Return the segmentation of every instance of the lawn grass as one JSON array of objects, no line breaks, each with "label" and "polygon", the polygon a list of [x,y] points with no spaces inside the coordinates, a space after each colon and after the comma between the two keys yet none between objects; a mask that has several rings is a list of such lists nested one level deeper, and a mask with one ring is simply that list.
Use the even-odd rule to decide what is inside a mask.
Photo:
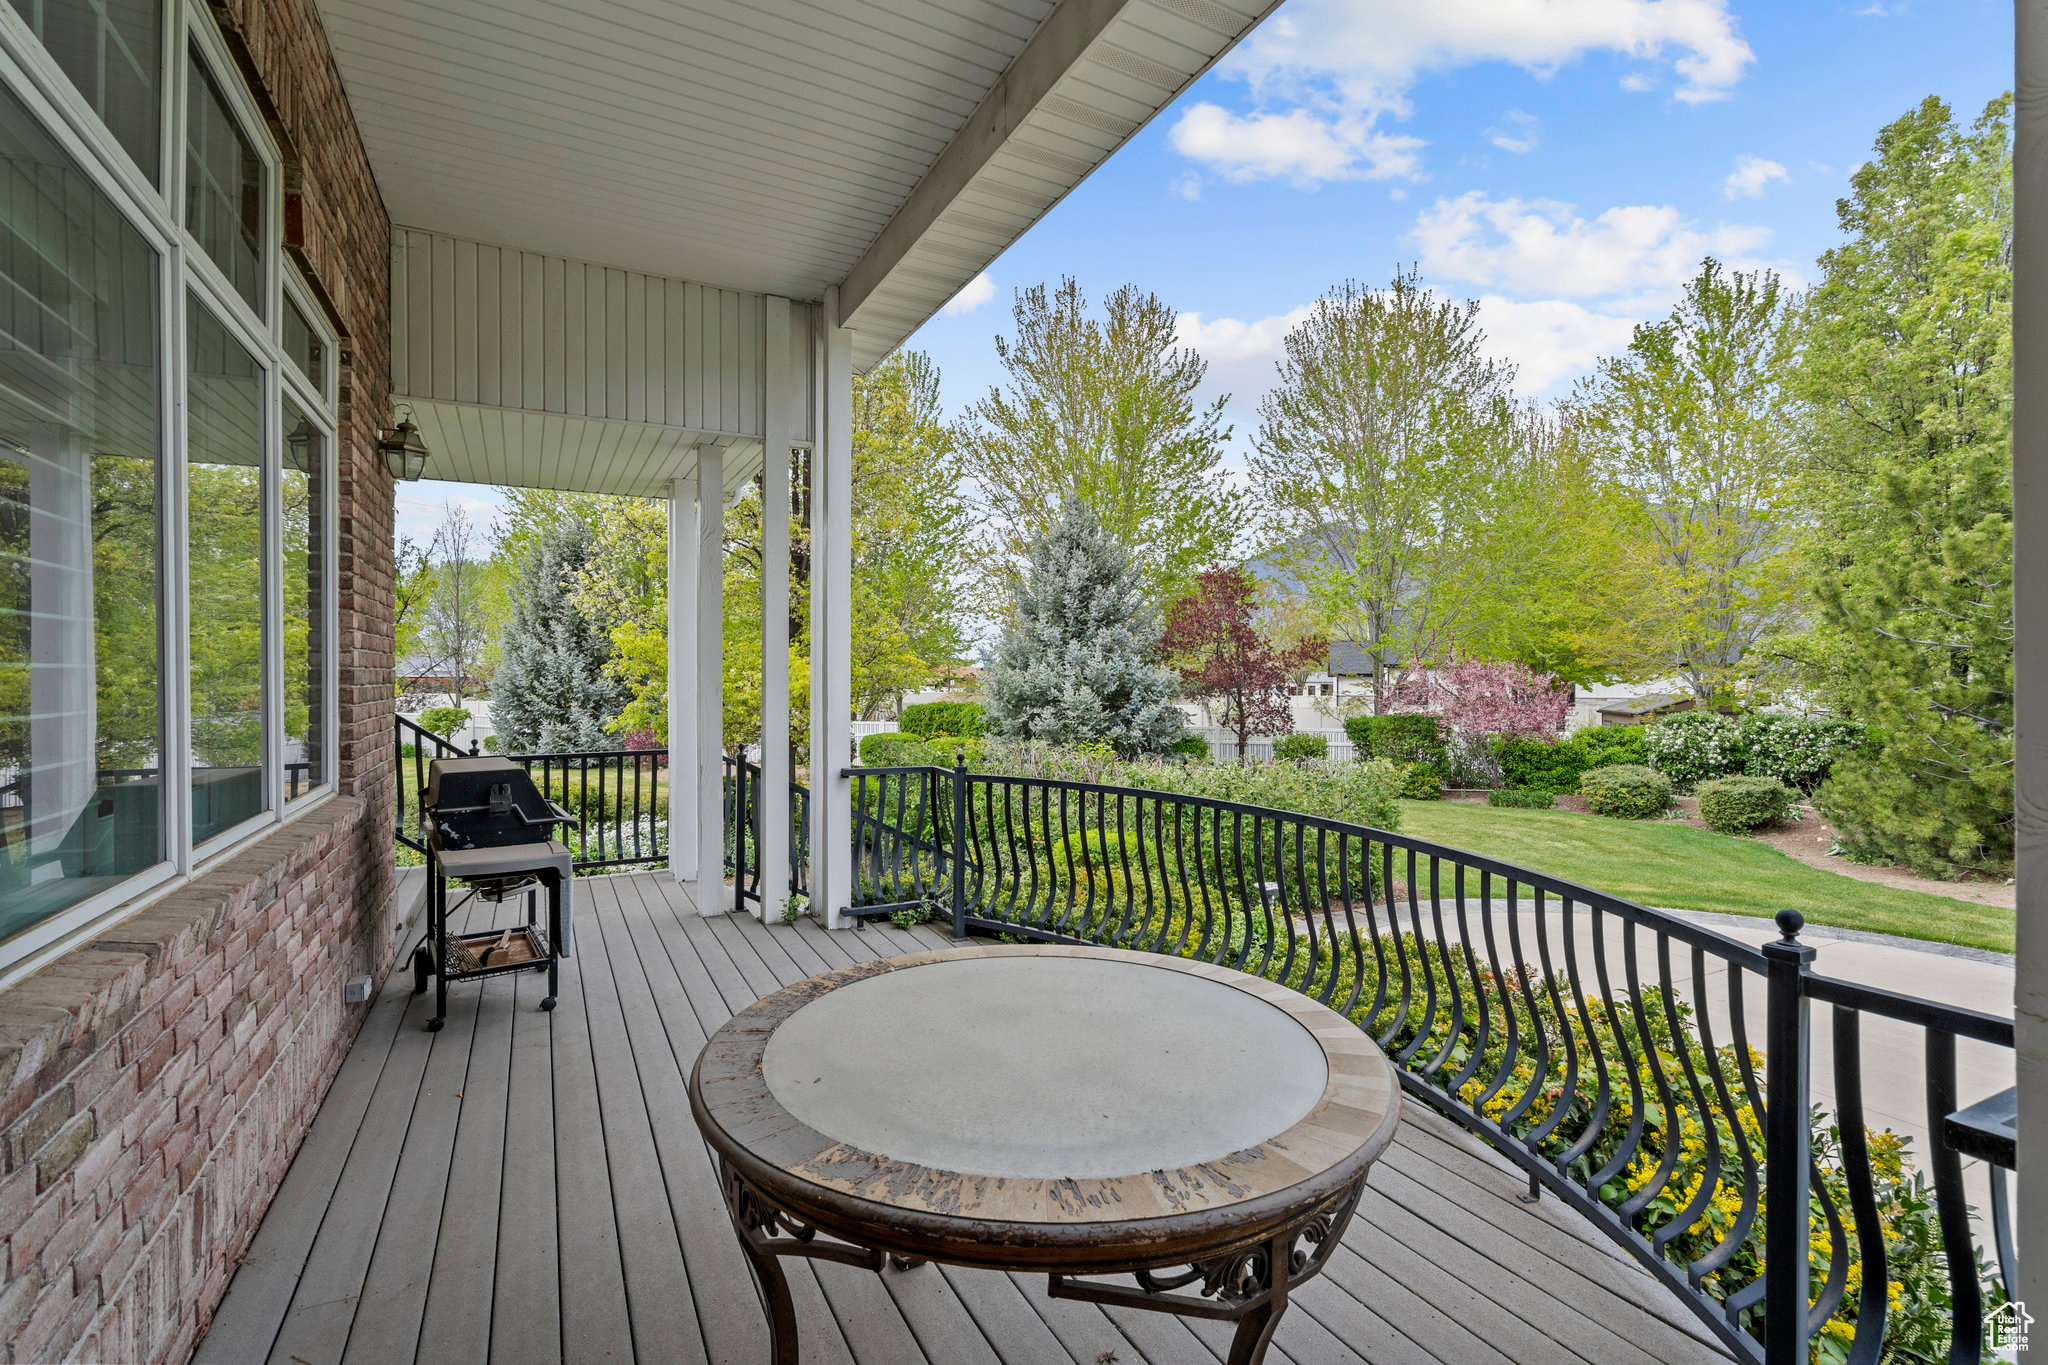
[{"label": "lawn grass", "polygon": [[1860,881],[1802,864],[1766,844],[1658,820],[1632,821],[1554,810],[1509,809],[1462,803],[1402,800],[1402,833],[1539,871],[1649,906],[1767,917],[1784,908],[1796,909],[1811,923],[2012,952],[2016,918],[2011,910]]}]

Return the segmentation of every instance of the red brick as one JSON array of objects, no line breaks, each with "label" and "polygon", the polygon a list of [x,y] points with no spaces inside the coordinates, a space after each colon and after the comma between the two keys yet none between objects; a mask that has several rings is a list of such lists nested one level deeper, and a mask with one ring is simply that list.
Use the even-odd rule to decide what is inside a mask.
[{"label": "red brick", "polygon": [[70,1206],[63,1190],[59,1191],[42,1200],[11,1232],[8,1241],[7,1274],[18,1277],[39,1261],[42,1252],[54,1233],[64,1225]]}]

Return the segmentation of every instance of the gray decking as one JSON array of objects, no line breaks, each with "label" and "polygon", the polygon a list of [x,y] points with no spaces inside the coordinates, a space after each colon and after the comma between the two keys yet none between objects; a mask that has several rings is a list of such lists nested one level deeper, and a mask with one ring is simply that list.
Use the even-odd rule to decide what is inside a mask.
[{"label": "gray decking", "polygon": [[[941,936],[881,926],[829,935],[812,925],[766,928],[741,917],[702,918],[666,876],[634,875],[579,880],[577,959],[565,966],[560,1008],[538,1012],[545,977],[526,974],[452,987],[447,1028],[426,1033],[429,997],[409,997],[410,972],[396,971],[365,1025],[194,1359],[308,1365],[336,1362],[760,1362],[767,1351],[760,1310],[687,1106],[684,1079],[704,1038],[733,1012],[785,983],[854,960],[943,945]],[[1275,1361],[1666,1365],[1727,1359],[1649,1276],[1554,1200],[1522,1205],[1523,1180],[1471,1138],[1411,1102],[1396,1142],[1374,1169],[1367,1199],[1329,1270],[1296,1295],[1272,1356]],[[1228,1337],[1219,1325],[1047,1299],[1042,1278],[929,1266],[877,1276],[847,1267],[789,1261],[808,1361],[863,1365],[1056,1362],[1216,1362]]]}]

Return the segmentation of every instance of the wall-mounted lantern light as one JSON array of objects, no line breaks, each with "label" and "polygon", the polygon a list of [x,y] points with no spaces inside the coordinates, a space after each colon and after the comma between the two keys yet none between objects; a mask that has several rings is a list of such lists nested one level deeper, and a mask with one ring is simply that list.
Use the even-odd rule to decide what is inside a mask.
[{"label": "wall-mounted lantern light", "polygon": [[410,407],[402,407],[405,416],[394,429],[380,433],[379,446],[390,474],[397,481],[416,481],[422,477],[430,453],[421,438],[417,427],[410,419]]}]

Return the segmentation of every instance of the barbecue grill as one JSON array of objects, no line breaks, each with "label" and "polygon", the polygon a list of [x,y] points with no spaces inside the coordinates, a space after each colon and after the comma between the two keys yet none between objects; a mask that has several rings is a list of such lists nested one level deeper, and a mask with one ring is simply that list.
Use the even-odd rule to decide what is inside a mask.
[{"label": "barbecue grill", "polygon": [[[436,979],[436,1008],[427,1028],[436,1032],[444,1025],[449,982],[526,970],[546,970],[550,986],[539,1008],[552,1011],[557,1001],[559,961],[572,953],[571,852],[553,837],[556,826],[580,823],[540,791],[527,770],[501,757],[436,758],[429,766],[428,786],[421,791],[422,835],[429,872],[427,931],[413,957],[414,994],[424,993],[429,975]],[[525,900],[526,924],[459,935],[448,932],[449,915],[475,899],[496,903],[522,894]],[[550,911],[545,929],[537,921],[537,895],[545,889]],[[467,887],[460,899],[450,905],[449,882]]]}]

